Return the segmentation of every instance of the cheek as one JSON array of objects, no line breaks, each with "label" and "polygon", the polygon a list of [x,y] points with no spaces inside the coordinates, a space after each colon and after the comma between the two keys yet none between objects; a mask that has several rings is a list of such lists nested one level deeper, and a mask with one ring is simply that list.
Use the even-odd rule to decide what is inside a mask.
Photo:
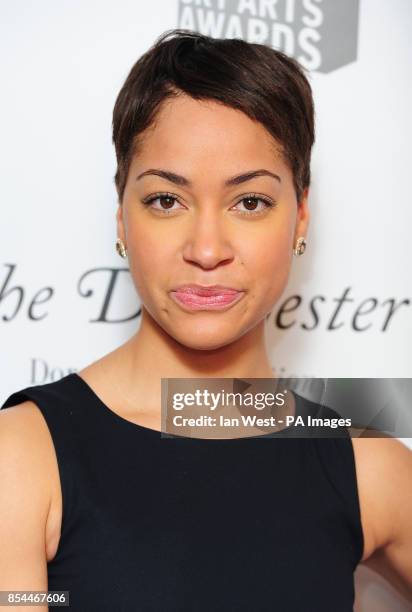
[{"label": "cheek", "polygon": [[253,263],[253,266],[257,273],[261,275],[265,278],[272,275],[277,272],[282,268],[287,260],[287,250],[284,245],[277,241],[271,241],[271,242],[260,246],[255,252],[250,254],[250,259]]},{"label": "cheek", "polygon": [[155,290],[157,286],[157,281],[166,278],[172,266],[172,246],[168,240],[164,240],[155,232],[145,232],[135,231],[129,237],[128,261],[130,270],[134,283],[139,295],[143,300]]},{"label": "cheek", "polygon": [[290,259],[291,242],[289,225],[283,224],[282,229],[272,228],[272,231],[266,231],[254,237],[254,239],[245,241],[245,246],[243,250],[243,259],[246,266],[249,264],[252,272],[254,272],[254,278],[266,279],[271,278],[282,270],[288,267],[288,263]]},{"label": "cheek", "polygon": [[288,228],[283,231],[276,231],[262,236],[258,244],[249,243],[246,250],[244,247],[241,260],[253,285],[252,296],[266,306],[276,301],[283,290],[287,282],[290,270],[292,253],[291,250],[291,240]]}]

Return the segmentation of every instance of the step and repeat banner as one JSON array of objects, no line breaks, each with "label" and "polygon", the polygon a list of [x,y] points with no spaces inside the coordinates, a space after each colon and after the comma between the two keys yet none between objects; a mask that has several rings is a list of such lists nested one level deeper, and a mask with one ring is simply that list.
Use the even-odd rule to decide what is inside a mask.
[{"label": "step and repeat banner", "polygon": [[[412,2],[408,0],[166,0],[118,0],[101,3],[96,0],[39,0],[35,2],[2,0],[0,30],[2,93],[0,100],[1,209],[0,240],[0,398],[20,388],[50,382],[83,367],[120,345],[136,331],[140,320],[140,304],[126,264],[115,251],[117,198],[113,180],[116,167],[111,137],[111,117],[115,99],[132,65],[163,31],[176,27],[192,29],[216,37],[241,38],[270,45],[296,58],[308,70],[316,104],[316,140],[312,157],[311,216],[305,256],[294,259],[290,281],[267,321],[267,336],[274,371],[283,377],[374,378],[407,379],[412,377],[412,307],[410,169],[412,86]],[[404,611],[408,606],[384,580],[362,566],[357,571],[357,612]],[[410,438],[401,440],[412,447]]]}]

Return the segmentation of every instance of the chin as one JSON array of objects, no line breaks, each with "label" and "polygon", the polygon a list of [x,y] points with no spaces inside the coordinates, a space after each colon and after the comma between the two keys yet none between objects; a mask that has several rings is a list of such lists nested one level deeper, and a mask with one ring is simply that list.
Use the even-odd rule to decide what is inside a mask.
[{"label": "chin", "polygon": [[175,338],[178,342],[187,348],[198,351],[208,351],[217,350],[232,343],[234,339],[230,339],[227,341],[222,340],[222,339],[215,336],[204,340],[200,338],[199,339],[187,338]]},{"label": "chin", "polygon": [[176,327],[171,334],[177,342],[188,348],[195,350],[203,350],[205,351],[218,349],[230,344],[236,340],[241,335],[236,325],[231,326],[225,325],[224,327],[210,323],[204,323],[203,326],[200,324],[196,325],[186,325],[182,328]]}]

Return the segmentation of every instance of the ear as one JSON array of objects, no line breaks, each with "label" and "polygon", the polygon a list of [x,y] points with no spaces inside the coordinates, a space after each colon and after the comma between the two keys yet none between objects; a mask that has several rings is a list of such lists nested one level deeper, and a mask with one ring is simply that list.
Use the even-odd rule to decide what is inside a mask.
[{"label": "ear", "polygon": [[116,212],[117,234],[118,238],[122,240],[126,247],[127,247],[125,238],[126,234],[124,225],[123,212],[123,206],[119,202],[118,207]]},{"label": "ear", "polygon": [[298,238],[302,236],[306,238],[310,219],[310,214],[308,205],[309,187],[306,187],[302,195],[301,199],[297,206],[297,217],[295,231],[295,243]]}]

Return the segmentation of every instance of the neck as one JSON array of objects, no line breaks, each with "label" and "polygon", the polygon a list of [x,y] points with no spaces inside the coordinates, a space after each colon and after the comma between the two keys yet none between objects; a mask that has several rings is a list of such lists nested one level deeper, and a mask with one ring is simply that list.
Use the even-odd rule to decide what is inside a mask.
[{"label": "neck", "polygon": [[274,377],[266,349],[264,319],[257,326],[230,344],[215,349],[199,350],[190,348],[181,344],[164,331],[144,309],[142,309],[142,321],[139,329],[127,344],[133,370],[150,378],[171,377],[202,377],[206,378],[231,377]]},{"label": "neck", "polygon": [[192,349],[179,343],[162,329],[143,307],[142,318],[138,331],[124,344],[112,354],[117,363],[115,369],[117,373],[118,386],[124,389],[131,404],[135,406],[142,402],[156,410],[160,404],[161,390],[161,378],[275,378],[267,353],[265,335],[265,321],[263,320],[254,328],[230,344],[216,349],[203,350]]}]

